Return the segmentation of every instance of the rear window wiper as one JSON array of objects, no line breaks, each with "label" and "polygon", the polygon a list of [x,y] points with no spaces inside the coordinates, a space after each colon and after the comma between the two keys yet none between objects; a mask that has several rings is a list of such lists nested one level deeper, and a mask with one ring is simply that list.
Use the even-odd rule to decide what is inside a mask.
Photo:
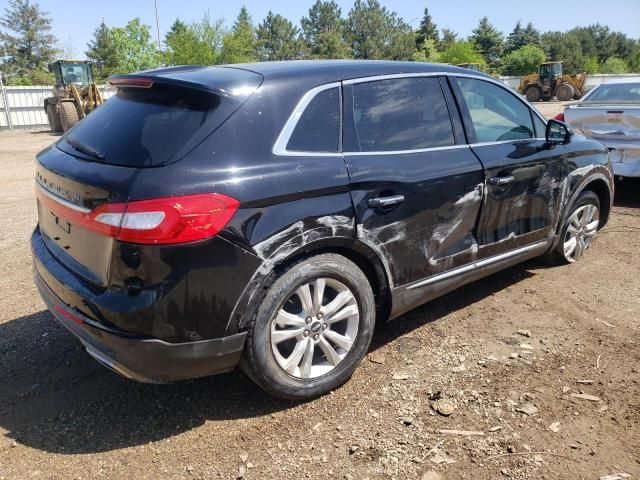
[{"label": "rear window wiper", "polygon": [[95,158],[99,160],[105,160],[105,155],[99,151],[92,147],[78,140],[71,137],[67,137],[66,140],[73,148],[79,151]]}]

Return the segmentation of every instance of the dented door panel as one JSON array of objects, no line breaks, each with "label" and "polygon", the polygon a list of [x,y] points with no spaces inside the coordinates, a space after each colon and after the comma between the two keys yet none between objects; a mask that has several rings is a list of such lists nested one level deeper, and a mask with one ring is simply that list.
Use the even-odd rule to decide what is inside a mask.
[{"label": "dented door panel", "polygon": [[566,150],[564,146],[547,146],[543,140],[533,139],[510,142],[472,146],[473,150],[485,167],[485,178],[486,192],[478,225],[478,239],[482,255],[487,254],[491,255],[552,236],[555,232],[557,215],[560,205],[563,188],[563,180],[567,174]]},{"label": "dented door panel", "polygon": [[[376,251],[383,258],[387,259],[393,285],[398,286],[468,263],[477,257],[477,243],[474,232],[481,205],[483,193],[483,171],[480,163],[467,145],[425,152],[395,155],[373,154],[353,156],[345,155],[351,180],[351,194],[356,211],[357,237]],[[404,195],[405,201],[390,208],[370,208],[368,201],[373,198],[383,198],[394,195]]]}]

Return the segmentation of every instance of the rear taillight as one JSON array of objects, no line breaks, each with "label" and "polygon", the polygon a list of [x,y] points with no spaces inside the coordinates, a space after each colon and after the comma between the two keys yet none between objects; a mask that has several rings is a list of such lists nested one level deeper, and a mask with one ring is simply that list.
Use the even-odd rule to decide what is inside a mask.
[{"label": "rear taillight", "polygon": [[92,231],[115,238],[124,242],[143,244],[170,244],[196,241],[212,237],[221,231],[235,213],[239,205],[238,201],[225,195],[215,193],[163,198],[131,202],[103,204],[90,211],[84,211],[45,193],[41,188],[37,188],[38,199],[45,205],[71,223]]},{"label": "rear taillight", "polygon": [[554,120],[556,120],[564,122],[565,120],[564,113],[560,113],[553,117]]}]

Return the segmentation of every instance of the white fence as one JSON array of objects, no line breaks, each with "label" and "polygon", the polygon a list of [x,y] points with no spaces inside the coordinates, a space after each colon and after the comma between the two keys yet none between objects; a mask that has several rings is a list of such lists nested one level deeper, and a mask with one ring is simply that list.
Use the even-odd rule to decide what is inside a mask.
[{"label": "white fence", "polygon": [[[640,74],[588,74],[585,89],[589,90],[594,87],[603,83],[607,83],[613,81],[628,79],[634,79],[640,81]],[[520,76],[504,76],[499,79],[516,91],[520,82]]]},{"label": "white fence", "polygon": [[[44,99],[52,95],[52,86],[9,86],[0,92],[0,130],[19,129],[48,128],[47,116],[44,110]],[[586,86],[587,90],[599,84],[622,79],[640,79],[640,74],[609,75],[601,74],[588,75]],[[500,77],[504,83],[515,90],[519,86],[520,76]],[[115,93],[115,89],[105,86],[99,86],[105,100]]]},{"label": "white fence", "polygon": [[[17,129],[31,129],[44,127],[48,128],[47,116],[44,109],[44,99],[52,95],[52,86],[10,86],[4,88],[4,91],[0,92],[0,130]],[[115,89],[105,86],[98,86],[105,99],[108,98],[115,93]]]}]

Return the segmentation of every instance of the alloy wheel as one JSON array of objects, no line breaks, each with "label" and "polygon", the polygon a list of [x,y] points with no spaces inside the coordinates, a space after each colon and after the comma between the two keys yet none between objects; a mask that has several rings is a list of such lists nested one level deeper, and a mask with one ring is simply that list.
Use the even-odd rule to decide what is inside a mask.
[{"label": "alloy wheel", "polygon": [[564,239],[563,252],[567,261],[572,262],[579,260],[590,246],[599,226],[599,208],[592,204],[588,204],[577,209],[569,218]]},{"label": "alloy wheel", "polygon": [[296,378],[307,379],[319,377],[330,372],[343,361],[351,349],[358,333],[360,314],[356,298],[350,289],[340,281],[332,278],[319,278],[302,285],[287,299],[270,323],[270,340],[273,354],[279,366],[288,374]]}]

